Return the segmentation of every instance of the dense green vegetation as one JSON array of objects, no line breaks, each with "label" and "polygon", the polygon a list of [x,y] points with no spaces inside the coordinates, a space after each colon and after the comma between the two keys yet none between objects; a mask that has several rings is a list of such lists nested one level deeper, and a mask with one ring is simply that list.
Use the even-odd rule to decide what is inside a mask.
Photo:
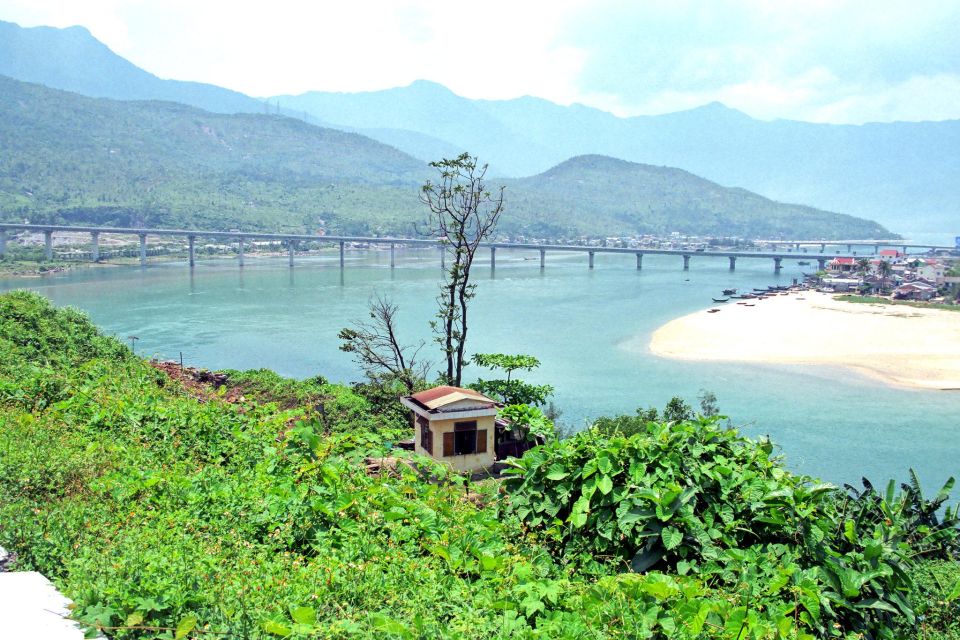
[{"label": "dense green vegetation", "polygon": [[928,501],[915,482],[898,491],[837,489],[785,471],[768,442],[747,440],[710,418],[665,422],[647,421],[645,411],[534,449],[514,463],[508,480],[472,483],[425,459],[385,461],[391,443],[409,433],[403,413],[382,413],[363,392],[317,379],[289,382],[268,371],[230,372],[224,387],[202,391],[181,385],[93,327],[79,311],[54,308],[36,294],[15,291],[0,298],[0,544],[18,554],[16,568],[42,570],[76,602],[75,617],[117,638],[227,637],[530,638],[959,638],[956,513],[943,507],[947,489]]},{"label": "dense green vegetation", "polygon": [[[170,102],[124,102],[88,98],[0,77],[0,219],[46,223],[279,231],[411,236],[427,215],[417,197],[421,183],[432,173],[425,163],[363,136],[314,126],[292,118],[260,114],[221,115]],[[508,214],[499,230],[503,233],[555,237],[682,232],[719,235],[841,237],[890,237],[890,232],[870,221],[771,201],[743,190],[725,188],[682,171],[591,156],[572,160],[538,177],[508,181]]]},{"label": "dense green vegetation", "polygon": [[[680,169],[630,162],[605,156],[588,155],[575,157],[539,175],[506,182],[511,189],[511,205],[524,209],[535,206],[548,210],[560,219],[581,218],[586,214],[599,233],[616,228],[610,221],[629,222],[638,232],[655,234],[673,231],[689,234],[755,237],[840,237],[849,232],[855,237],[889,237],[893,234],[878,224],[855,217],[833,213],[809,207],[776,202],[746,190],[727,188]],[[584,209],[583,203],[589,203],[589,209]]]}]

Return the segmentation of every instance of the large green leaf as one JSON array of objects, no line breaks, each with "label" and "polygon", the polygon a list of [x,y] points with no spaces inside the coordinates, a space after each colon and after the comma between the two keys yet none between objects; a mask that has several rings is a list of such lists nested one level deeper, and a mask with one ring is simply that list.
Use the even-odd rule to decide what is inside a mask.
[{"label": "large green leaf", "polygon": [[683,534],[675,528],[671,526],[666,526],[661,531],[661,536],[664,546],[667,550],[672,550],[679,546],[683,539]]}]

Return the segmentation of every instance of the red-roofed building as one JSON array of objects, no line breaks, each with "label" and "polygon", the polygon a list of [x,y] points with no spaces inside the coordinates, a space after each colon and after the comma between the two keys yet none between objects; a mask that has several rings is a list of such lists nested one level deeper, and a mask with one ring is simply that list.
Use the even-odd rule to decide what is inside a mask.
[{"label": "red-roofed building", "polygon": [[828,262],[828,268],[830,271],[843,273],[855,271],[857,267],[856,259],[852,257],[838,257]]},{"label": "red-roofed building", "polygon": [[419,454],[432,457],[451,466],[458,471],[474,471],[489,467],[495,462],[496,417],[499,409],[497,402],[474,390],[452,386],[440,386],[401,398],[402,404],[411,409],[415,428],[415,441],[414,450]]},{"label": "red-roofed building", "polygon": [[894,249],[884,249],[879,251],[879,257],[883,260],[888,261],[892,261],[901,258],[904,254],[898,250]]},{"label": "red-roofed building", "polygon": [[470,472],[490,468],[496,461],[512,456],[518,457],[538,443],[538,439],[530,439],[525,429],[517,428],[509,422],[497,417],[501,405],[494,400],[472,389],[450,386],[440,386],[401,398],[402,404],[411,410],[415,432],[414,451],[422,455],[429,456],[458,470]]}]

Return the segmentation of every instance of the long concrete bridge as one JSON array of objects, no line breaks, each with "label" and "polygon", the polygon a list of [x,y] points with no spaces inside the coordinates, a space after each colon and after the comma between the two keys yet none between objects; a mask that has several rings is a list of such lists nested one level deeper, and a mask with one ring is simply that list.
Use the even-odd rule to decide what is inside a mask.
[{"label": "long concrete bridge", "polygon": [[755,240],[754,244],[770,246],[776,251],[783,247],[792,247],[799,251],[804,247],[820,247],[820,252],[824,252],[828,246],[833,247],[839,247],[846,246],[848,254],[856,247],[871,248],[874,254],[878,253],[881,248],[893,248],[901,250],[904,254],[908,253],[908,249],[945,250],[950,251],[957,250],[955,246],[925,244],[902,239],[885,239],[881,240]]},{"label": "long concrete bridge", "polygon": [[[254,240],[278,241],[287,246],[289,265],[293,266],[297,244],[303,242],[320,242],[339,246],[340,268],[344,267],[345,247],[347,243],[363,243],[390,247],[390,267],[395,267],[395,249],[396,245],[407,246],[434,247],[440,250],[441,266],[445,261],[445,242],[437,239],[289,234],[231,231],[77,226],[0,223],[0,257],[6,255],[8,235],[11,231],[28,231],[44,234],[44,254],[47,259],[53,258],[53,237],[56,232],[89,233],[91,238],[91,259],[95,262],[100,260],[100,235],[133,235],[139,238],[139,263],[145,267],[147,260],[147,240],[148,236],[183,237],[187,238],[189,266],[194,266],[196,259],[195,243],[197,238],[205,238],[236,241],[238,249],[238,263],[241,268],[244,264],[246,242]],[[734,270],[738,258],[772,260],[776,273],[781,270],[783,260],[805,258],[817,261],[819,269],[823,269],[828,261],[838,257],[849,257],[849,253],[830,253],[823,251],[814,255],[789,251],[759,251],[668,249],[640,247],[631,248],[494,242],[480,244],[490,251],[491,267],[495,268],[497,249],[539,251],[540,267],[545,268],[546,251],[587,253],[589,269],[594,267],[595,253],[635,254],[637,269],[641,269],[644,255],[675,255],[682,258],[683,269],[687,271],[692,257],[728,258],[730,270]]]}]

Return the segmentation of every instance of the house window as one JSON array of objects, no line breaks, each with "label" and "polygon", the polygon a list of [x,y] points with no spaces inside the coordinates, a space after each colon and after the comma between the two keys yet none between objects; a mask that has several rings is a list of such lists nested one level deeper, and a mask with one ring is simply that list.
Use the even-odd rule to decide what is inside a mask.
[{"label": "house window", "polygon": [[429,421],[418,417],[418,423],[420,427],[420,440],[421,446],[428,454],[433,455],[433,443],[432,432],[429,426]]},{"label": "house window", "polygon": [[455,422],[453,432],[444,433],[444,439],[443,454],[446,458],[448,456],[467,455],[487,452],[487,429],[478,430],[476,421]]}]

